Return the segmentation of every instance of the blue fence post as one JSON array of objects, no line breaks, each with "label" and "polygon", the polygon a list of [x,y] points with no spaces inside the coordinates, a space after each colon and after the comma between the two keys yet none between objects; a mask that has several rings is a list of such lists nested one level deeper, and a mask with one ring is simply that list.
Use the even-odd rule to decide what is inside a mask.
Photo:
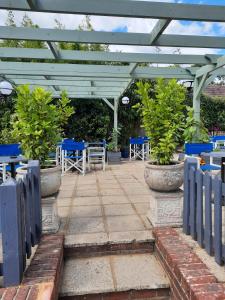
[{"label": "blue fence post", "polygon": [[205,187],[205,221],[204,240],[205,248],[208,254],[211,255],[212,255],[213,251],[212,242],[213,241],[212,234],[212,178],[210,174],[206,173],[204,176],[203,183]]},{"label": "blue fence post", "polygon": [[41,200],[41,192],[40,173],[40,165],[38,160],[33,160],[28,162],[28,172],[32,174],[33,180],[33,188],[34,206],[35,234],[35,243],[37,243],[40,241],[42,230],[42,219]]},{"label": "blue fence post", "polygon": [[197,159],[193,158],[188,158],[185,160],[184,167],[184,188],[183,215],[183,229],[184,233],[189,235],[190,233],[190,181],[189,172],[192,167],[195,169],[197,169]]},{"label": "blue fence post", "polygon": [[212,185],[214,193],[214,247],[215,259],[217,263],[221,265],[222,263],[222,180],[217,177],[215,177],[212,181]]},{"label": "blue fence post", "polygon": [[24,177],[23,182],[24,195],[25,203],[25,225],[26,243],[26,248],[27,258],[31,258],[30,257],[32,253],[31,247],[32,249],[31,232],[31,216],[30,211],[31,213],[31,204],[29,190],[30,189],[29,184],[29,176],[27,173]]},{"label": "blue fence post", "polygon": [[199,168],[196,173],[197,194],[197,204],[196,223],[197,229],[196,227],[197,233],[197,239],[198,243],[202,248],[204,245],[204,237],[203,218],[203,174],[201,170]]},{"label": "blue fence post", "polygon": [[24,266],[23,247],[24,242],[23,237],[21,230],[22,226],[21,213],[21,201],[19,184],[13,179],[9,179],[4,183],[0,186],[0,208],[1,212],[2,234],[3,261],[3,278],[4,286],[10,286],[17,285],[21,282],[23,271]]}]

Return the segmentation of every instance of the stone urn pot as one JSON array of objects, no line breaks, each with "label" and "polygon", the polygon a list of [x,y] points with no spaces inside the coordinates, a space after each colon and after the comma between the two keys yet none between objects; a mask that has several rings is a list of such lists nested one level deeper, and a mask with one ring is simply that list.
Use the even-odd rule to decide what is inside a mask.
[{"label": "stone urn pot", "polygon": [[145,168],[144,176],[145,180],[148,185],[150,189],[160,192],[169,192],[178,190],[181,185],[183,184],[184,166],[184,162],[179,162],[173,161],[171,165],[157,165],[153,163],[155,162],[148,162]]},{"label": "stone urn pot", "polygon": [[[41,176],[41,196],[42,198],[51,196],[58,192],[59,189],[61,184],[61,166],[54,166],[47,168],[43,168],[40,170]],[[17,171],[17,176],[20,177],[24,175],[27,171],[27,167],[25,165],[24,167],[18,168]]]}]

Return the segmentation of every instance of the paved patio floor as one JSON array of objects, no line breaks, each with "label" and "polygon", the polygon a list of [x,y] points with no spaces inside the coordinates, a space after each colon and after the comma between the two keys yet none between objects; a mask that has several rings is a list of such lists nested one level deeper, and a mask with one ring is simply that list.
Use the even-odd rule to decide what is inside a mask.
[{"label": "paved patio floor", "polygon": [[66,239],[66,243],[83,243],[87,242],[92,243],[104,243],[108,241],[115,241],[122,240],[122,241],[138,239],[139,240],[146,240],[151,237],[151,226],[146,217],[147,211],[149,207],[149,190],[144,180],[144,169],[145,163],[141,161],[124,162],[119,165],[115,165],[107,166],[106,171],[95,169],[84,176],[76,174],[76,172],[63,176],[61,189],[57,198],[58,212],[61,219],[60,231],[65,233]]}]

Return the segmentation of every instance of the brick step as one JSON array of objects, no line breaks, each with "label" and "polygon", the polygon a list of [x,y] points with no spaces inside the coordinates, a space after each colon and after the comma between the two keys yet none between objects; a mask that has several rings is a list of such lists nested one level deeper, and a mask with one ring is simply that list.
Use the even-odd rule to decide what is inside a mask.
[{"label": "brick step", "polygon": [[122,254],[153,253],[154,249],[154,239],[152,235],[151,231],[137,231],[133,232],[116,232],[109,235],[103,233],[75,235],[69,235],[65,237],[64,250],[64,257],[91,257]]},{"label": "brick step", "polygon": [[108,300],[145,299],[166,300],[170,299],[170,290],[169,281],[166,274],[153,254],[143,254],[111,255],[99,257],[77,258],[72,257],[65,260],[64,270],[59,299],[64,300],[74,299],[79,300],[83,299],[90,300]]}]

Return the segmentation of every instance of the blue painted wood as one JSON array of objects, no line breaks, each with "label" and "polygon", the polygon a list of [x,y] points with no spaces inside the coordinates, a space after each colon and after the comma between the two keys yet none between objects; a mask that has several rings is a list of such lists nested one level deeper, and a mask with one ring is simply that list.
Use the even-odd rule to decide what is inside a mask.
[{"label": "blue painted wood", "polygon": [[34,182],[32,174],[30,170],[28,168],[28,174],[29,190],[28,190],[30,202],[30,222],[31,228],[30,226],[31,237],[31,241],[32,247],[35,246],[37,241],[36,238],[35,220],[35,214],[34,207],[35,209],[34,196]]},{"label": "blue painted wood", "polygon": [[30,209],[31,202],[30,204],[29,186],[29,179],[27,173],[24,177],[23,184],[25,203],[25,223],[26,241],[26,248],[27,258],[30,258],[32,252],[31,235],[30,229],[31,227],[31,218],[30,214],[31,208]]},{"label": "blue painted wood", "polygon": [[184,167],[184,188],[183,215],[183,232],[189,235],[190,233],[190,188],[189,171],[191,167],[195,167],[193,168],[197,169],[197,160],[194,158],[188,158],[185,160]]},{"label": "blue painted wood", "polygon": [[196,192],[197,194],[196,187],[196,180],[195,182],[196,171],[194,167],[191,167],[189,171],[190,185],[190,233],[193,239],[197,239],[196,215],[197,201]]},{"label": "blue painted wood", "polygon": [[214,194],[214,243],[214,247],[215,259],[217,263],[221,265],[222,263],[222,181],[218,177],[214,177],[212,181],[212,186]]},{"label": "blue painted wood", "polygon": [[37,161],[32,160],[34,161],[29,161],[28,166],[30,169],[33,177],[34,183],[34,203],[35,211],[34,209],[35,217],[34,216],[35,227],[36,242],[37,244],[40,240],[42,231],[42,219],[41,200],[41,192],[40,173],[40,166],[39,161],[35,160]]},{"label": "blue painted wood", "polygon": [[197,193],[197,210],[196,214],[197,220],[196,218],[197,234],[197,239],[198,243],[202,248],[204,245],[204,237],[203,218],[203,174],[201,170],[200,169],[196,171],[196,175]]},{"label": "blue painted wood", "polygon": [[19,187],[17,182],[13,179],[10,179],[4,183],[0,187],[0,196],[2,231],[2,237],[3,259],[3,280],[4,286],[10,286],[17,285],[21,282],[23,271],[22,241],[21,240],[21,221],[20,206]]},{"label": "blue painted wood", "polygon": [[26,251],[25,232],[25,202],[23,188],[23,181],[20,179],[17,184],[18,184],[18,188],[19,192],[18,193],[19,201],[20,209],[19,207],[20,215],[20,232],[21,248],[21,252],[22,260],[23,264],[22,269],[25,270],[26,264]]},{"label": "blue painted wood", "polygon": [[41,225],[41,204],[40,181],[40,171],[39,162],[35,161],[31,161],[28,166],[28,172],[23,179],[16,181],[13,179],[9,179],[0,186],[0,204],[2,233],[3,255],[3,260],[2,271],[4,286],[18,285],[21,281],[23,272],[26,267],[26,258],[29,258],[31,254],[31,246],[35,245],[39,242],[42,228]]},{"label": "blue painted wood", "polygon": [[204,176],[203,182],[205,187],[205,221],[204,240],[205,248],[208,254],[211,255],[213,254],[213,249],[212,226],[212,179],[209,173],[206,173]]}]

